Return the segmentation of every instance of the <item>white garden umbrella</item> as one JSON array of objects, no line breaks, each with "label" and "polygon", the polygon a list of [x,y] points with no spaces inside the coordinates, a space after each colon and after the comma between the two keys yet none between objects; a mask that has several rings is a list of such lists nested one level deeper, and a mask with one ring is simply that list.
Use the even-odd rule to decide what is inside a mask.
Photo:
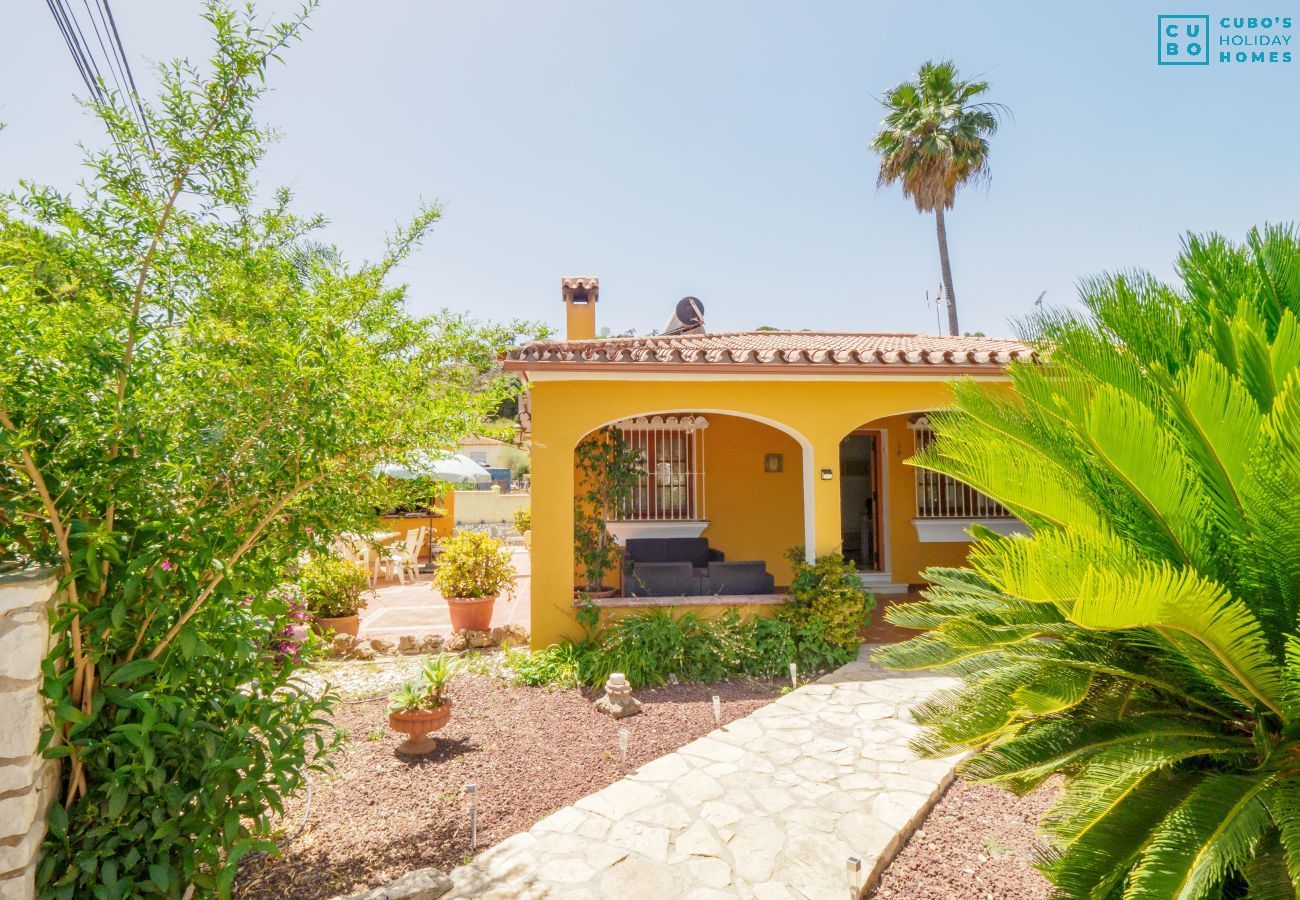
[{"label": "white garden umbrella", "polygon": [[[375,475],[404,480],[426,479],[447,484],[486,484],[492,482],[492,476],[485,468],[462,454],[455,454],[445,451],[418,450],[407,454],[402,463],[392,463],[376,466]],[[429,542],[430,566],[432,562],[433,509],[430,504],[429,517]]]},{"label": "white garden umbrella", "polygon": [[485,468],[462,454],[434,451],[421,450],[409,453],[401,463],[392,463],[378,466],[375,471],[377,475],[406,480],[413,480],[423,478],[449,483],[470,484],[484,484],[492,482],[492,476]]}]

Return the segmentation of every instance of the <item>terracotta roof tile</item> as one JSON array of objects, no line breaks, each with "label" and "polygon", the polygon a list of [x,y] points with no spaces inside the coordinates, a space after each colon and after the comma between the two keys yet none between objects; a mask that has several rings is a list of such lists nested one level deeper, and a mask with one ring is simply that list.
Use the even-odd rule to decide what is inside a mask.
[{"label": "terracotta roof tile", "polygon": [[833,367],[856,368],[889,365],[920,367],[941,366],[1002,368],[1017,359],[1038,359],[1034,351],[1018,341],[983,337],[956,337],[908,333],[858,333],[795,331],[753,331],[664,336],[607,338],[591,340],[533,342],[506,352],[507,367],[518,370],[571,365],[758,365],[784,367]]}]

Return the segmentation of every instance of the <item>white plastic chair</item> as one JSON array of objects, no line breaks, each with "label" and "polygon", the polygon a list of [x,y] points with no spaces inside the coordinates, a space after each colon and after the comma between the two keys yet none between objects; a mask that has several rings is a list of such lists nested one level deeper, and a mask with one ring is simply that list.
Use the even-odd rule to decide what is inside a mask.
[{"label": "white plastic chair", "polygon": [[427,525],[407,531],[403,546],[393,548],[390,555],[390,562],[395,568],[400,583],[405,584],[408,574],[412,580],[418,579],[419,569],[419,555],[424,543],[428,530]]}]

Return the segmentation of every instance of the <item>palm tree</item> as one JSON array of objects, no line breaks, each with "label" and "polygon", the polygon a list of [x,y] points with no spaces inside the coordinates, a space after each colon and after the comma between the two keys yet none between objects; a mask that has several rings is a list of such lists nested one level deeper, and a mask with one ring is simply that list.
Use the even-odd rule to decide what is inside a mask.
[{"label": "palm tree", "polygon": [[919,212],[934,212],[935,216],[943,285],[947,298],[949,334],[958,335],[959,331],[944,213],[953,206],[958,187],[989,178],[989,137],[996,132],[1004,105],[990,102],[975,102],[990,88],[987,81],[962,81],[952,61],[927,62],[922,65],[915,80],[892,87],[881,102],[888,110],[870,146],[881,158],[877,185],[883,187],[899,182],[905,194],[913,200]]},{"label": "palm tree", "polygon": [[878,661],[903,669],[938,667],[962,677],[962,686],[925,704],[916,714],[926,729],[916,748],[930,756],[976,751],[961,767],[962,777],[1025,792],[1054,775],[1065,776],[1065,788],[1043,823],[1052,842],[1039,864],[1063,898],[1294,897],[1300,885],[1300,359],[1300,238],[1289,228],[1252,231],[1242,247],[1215,236],[1187,239],[1177,265],[1182,284],[1170,287],[1142,274],[1098,278],[1083,286],[1088,316],[1040,316],[1033,338],[1048,355],[1046,364],[1012,366],[1010,394],[967,383],[956,388],[957,409],[932,416],[938,439],[912,463],[959,479],[1000,501],[1032,527],[1032,536],[1006,537],[979,531],[966,569],[930,569],[927,601],[892,608],[889,621],[929,631],[877,654]]}]

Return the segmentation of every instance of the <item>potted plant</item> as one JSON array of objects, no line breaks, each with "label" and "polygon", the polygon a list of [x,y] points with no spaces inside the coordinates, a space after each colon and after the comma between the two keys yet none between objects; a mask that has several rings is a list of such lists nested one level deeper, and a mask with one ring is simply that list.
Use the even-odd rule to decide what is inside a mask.
[{"label": "potted plant", "polygon": [[524,543],[527,548],[531,549],[531,507],[521,507],[515,510],[513,517],[514,526],[516,530],[522,537]]},{"label": "potted plant", "polygon": [[575,558],[584,576],[582,585],[575,588],[575,597],[606,598],[614,595],[615,590],[602,583],[605,573],[617,565],[620,551],[606,524],[626,511],[631,501],[633,492],[644,471],[644,460],[640,452],[631,445],[617,427],[609,426],[592,433],[577,446],[575,453],[581,483],[585,488],[575,498],[574,523]]},{"label": "potted plant", "polygon": [[427,660],[421,670],[419,682],[408,682],[390,696],[389,725],[393,730],[408,735],[407,739],[396,749],[407,756],[427,754],[436,748],[436,740],[428,735],[445,726],[450,717],[452,702],[446,695],[448,685],[455,672],[455,665],[444,652],[435,657]]},{"label": "potted plant", "polygon": [[453,631],[489,631],[495,599],[501,594],[514,595],[515,574],[510,555],[503,543],[482,532],[458,531],[443,543],[438,568],[433,579],[433,587],[440,591],[448,603]]},{"label": "potted plant", "polygon": [[357,635],[359,628],[358,610],[366,606],[364,596],[369,584],[368,575],[364,567],[357,563],[332,556],[315,557],[302,567],[299,578],[303,598],[316,630],[322,634],[329,630],[342,634]]}]

